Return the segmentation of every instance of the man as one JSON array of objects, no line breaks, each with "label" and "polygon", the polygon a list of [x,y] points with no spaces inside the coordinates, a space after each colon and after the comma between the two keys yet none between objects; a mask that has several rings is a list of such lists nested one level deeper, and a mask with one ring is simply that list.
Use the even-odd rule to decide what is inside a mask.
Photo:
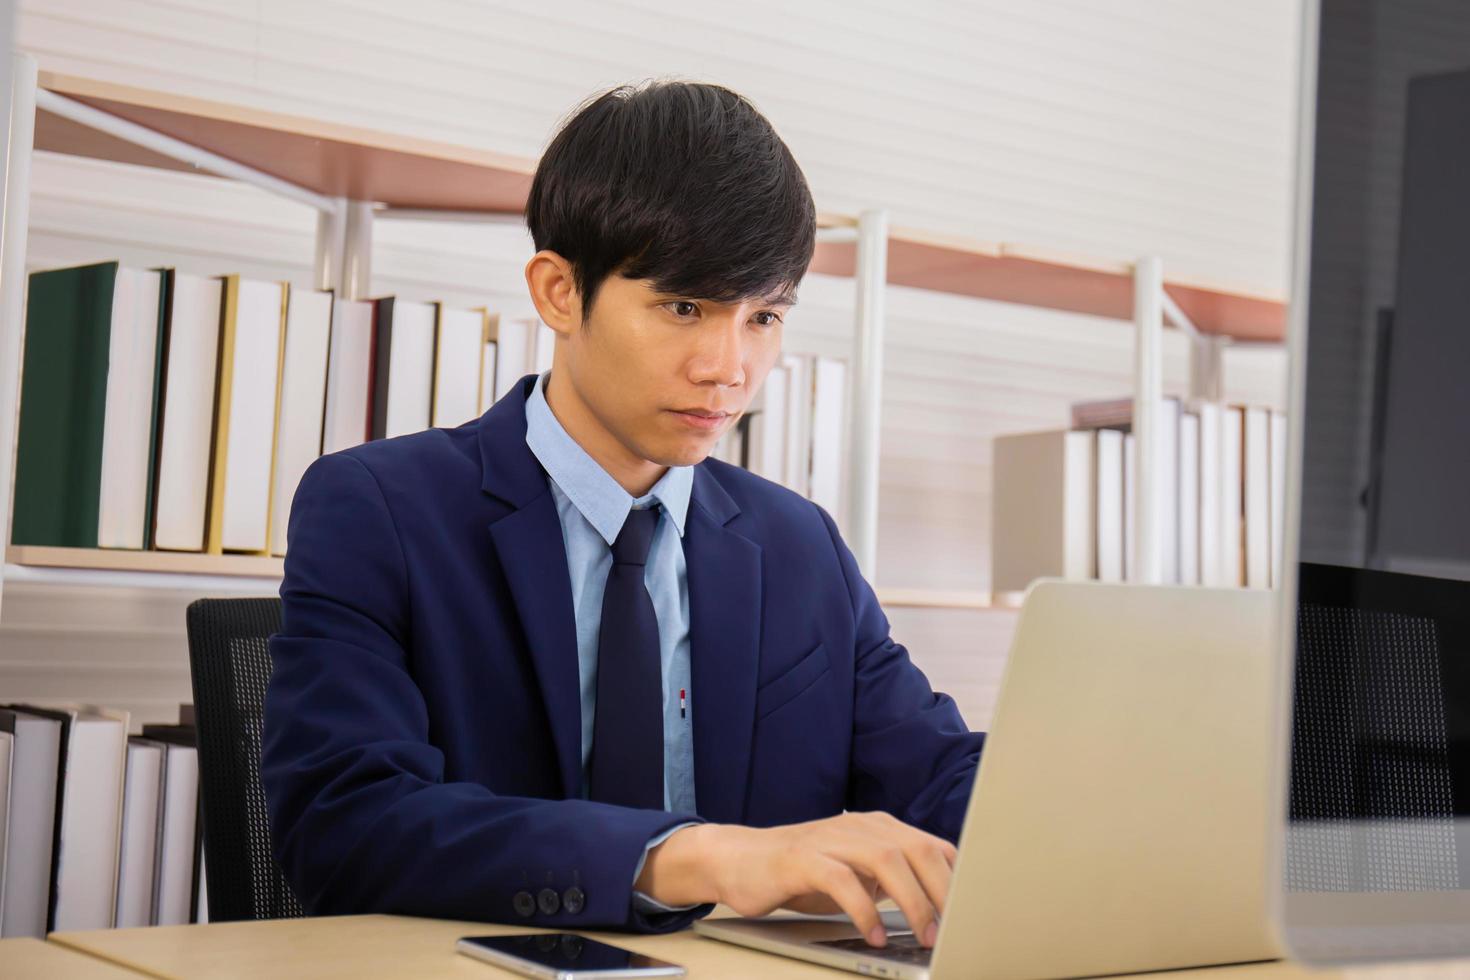
[{"label": "man", "polygon": [[277,858],[306,909],[319,914],[379,911],[569,928],[680,929],[720,900],[747,915],[782,907],[848,913],[875,946],[886,940],[873,902],[885,894],[899,903],[921,942],[932,944],[983,739],[909,661],[829,516],[807,499],[706,455],[745,410],[780,352],[782,324],[815,247],[814,206],[802,173],[767,121],[739,96],[713,85],[661,83],[614,90],[586,104],[550,144],[535,175],[526,213],[537,251],[525,269],[530,296],[557,339],[551,372],[523,380],[476,422],[358,446],[317,460],[304,476],[291,509],[281,632],[270,640],[274,667],[266,702],[262,771]]}]

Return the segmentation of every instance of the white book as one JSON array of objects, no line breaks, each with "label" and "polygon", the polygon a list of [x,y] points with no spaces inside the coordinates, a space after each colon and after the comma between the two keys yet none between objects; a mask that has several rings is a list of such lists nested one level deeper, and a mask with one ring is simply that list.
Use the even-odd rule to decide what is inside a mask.
[{"label": "white book", "polygon": [[1246,408],[1243,453],[1244,466],[1243,481],[1243,509],[1245,528],[1245,548],[1246,586],[1252,588],[1268,588],[1270,584],[1270,515],[1269,511],[1270,479],[1269,414],[1265,408]]},{"label": "white book", "polygon": [[776,364],[768,373],[749,423],[749,443],[748,450],[751,472],[778,483],[785,483],[788,386],[788,373],[785,367]]},{"label": "white book", "polygon": [[328,291],[291,289],[288,295],[280,403],[277,422],[271,512],[271,554],[285,555],[290,507],[303,473],[321,453],[327,367],[334,296]]},{"label": "white book", "polygon": [[1164,584],[1177,584],[1180,580],[1180,450],[1181,404],[1178,398],[1166,397],[1161,402],[1158,417],[1159,466],[1155,476],[1154,502],[1160,516],[1156,526],[1160,534],[1158,544],[1160,579]]},{"label": "white book", "polygon": [[1222,412],[1221,458],[1222,462],[1221,481],[1222,492],[1219,534],[1220,546],[1220,585],[1234,587],[1242,586],[1245,581],[1243,521],[1243,475],[1244,409],[1239,406],[1228,406]]},{"label": "white book", "polygon": [[220,409],[228,412],[224,473],[220,546],[226,551],[265,553],[270,549],[270,512],[272,463],[279,394],[279,362],[285,311],[286,283],[238,278],[233,354],[227,404]]},{"label": "white book", "polygon": [[1095,445],[1094,487],[1097,564],[1097,577],[1104,582],[1124,582],[1125,551],[1124,518],[1124,433],[1115,429],[1099,429],[1094,433]]},{"label": "white book", "polygon": [[498,317],[492,325],[492,338],[497,344],[496,382],[495,387],[497,399],[508,395],[516,383],[533,370],[534,366],[531,359],[534,321],[529,320]]},{"label": "white book", "polygon": [[216,378],[218,372],[223,281],[217,277],[206,277],[171,271],[167,352],[158,444],[159,463],[155,507],[154,541],[156,549],[198,552],[204,550]]},{"label": "white book", "polygon": [[8,835],[11,792],[11,771],[14,747],[13,716],[7,716],[5,723],[12,725],[10,729],[0,730],[0,921],[3,921],[6,841]]},{"label": "white book", "polygon": [[789,378],[787,409],[787,421],[785,486],[803,496],[810,496],[811,460],[811,427],[812,423],[814,359],[801,355],[787,355],[782,362]]},{"label": "white book", "polygon": [[1137,468],[1135,437],[1130,433],[1124,437],[1123,481],[1124,493],[1123,523],[1124,527],[1124,578],[1126,582],[1140,581],[1136,544]]},{"label": "white book", "polygon": [[1287,427],[1286,414],[1273,410],[1270,414],[1270,429],[1269,433],[1270,451],[1270,581],[1274,588],[1282,585],[1282,570],[1285,524],[1287,449]]},{"label": "white book", "polygon": [[373,305],[371,301],[336,299],[329,353],[322,453],[328,454],[361,444],[367,439],[370,416],[369,396],[372,377]]},{"label": "white book", "polygon": [[496,388],[497,368],[497,341],[488,340],[483,343],[481,358],[481,379],[479,391],[479,410],[482,415],[492,407],[498,399],[498,393]]},{"label": "white book", "polygon": [[552,369],[557,335],[555,331],[543,322],[536,321],[535,338],[534,372],[538,375],[544,374]]},{"label": "white book", "polygon": [[0,903],[0,936],[42,938],[46,935],[55,829],[55,812],[64,716],[54,713],[7,709],[5,713],[13,722],[13,753],[10,771],[10,800],[5,848],[5,872]]},{"label": "white book", "polygon": [[197,750],[191,746],[167,743],[164,758],[163,798],[155,880],[153,923],[157,925],[181,925],[190,923],[193,886],[199,789],[199,774]]},{"label": "white book", "polygon": [[1201,421],[1198,414],[1185,413],[1180,416],[1178,483],[1179,547],[1179,583],[1187,585],[1198,585],[1201,581],[1200,552],[1200,482]]},{"label": "white book", "polygon": [[161,797],[163,754],[163,744],[133,737],[128,741],[117,893],[114,926],[122,928],[146,926],[151,924],[156,853]]},{"label": "white book", "polygon": [[998,437],[994,445],[992,513],[992,592],[1023,592],[1036,578],[1057,577],[1077,580],[1093,578],[1096,570],[1093,436],[1089,432],[1055,431]]},{"label": "white book", "polygon": [[454,427],[477,418],[484,410],[479,407],[485,316],[484,311],[441,308],[436,347],[431,424],[436,427]]},{"label": "white book", "polygon": [[207,872],[202,834],[197,856],[198,868],[198,885],[194,917],[194,922],[198,924],[205,924],[209,922],[208,905]]},{"label": "white book", "polygon": [[1222,442],[1223,426],[1221,405],[1203,400],[1195,405],[1199,420],[1199,560],[1201,585],[1217,587],[1233,584],[1224,580],[1221,567],[1221,509],[1223,505],[1222,468]]},{"label": "white book", "polygon": [[153,435],[162,271],[118,267],[111,316],[101,464],[97,545],[104,548],[143,549],[148,519],[148,488],[153,475],[150,471],[150,446]]},{"label": "white book", "polygon": [[110,928],[114,921],[129,714],[91,706],[70,706],[64,709],[72,715],[65,755],[59,847],[57,862],[54,930],[63,931]]},{"label": "white book", "polygon": [[434,363],[435,329],[438,320],[437,304],[415,302],[389,297],[376,300],[376,348],[372,438],[391,438],[425,430],[430,426]]},{"label": "white book", "polygon": [[814,367],[810,499],[826,510],[840,526],[844,522],[844,474],[846,455],[846,424],[847,364],[841,360],[823,357],[816,360]]}]

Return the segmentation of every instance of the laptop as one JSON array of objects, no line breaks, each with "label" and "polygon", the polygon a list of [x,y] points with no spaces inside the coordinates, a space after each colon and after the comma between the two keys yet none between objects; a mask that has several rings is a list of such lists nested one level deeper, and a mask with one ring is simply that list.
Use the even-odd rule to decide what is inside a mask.
[{"label": "laptop", "polygon": [[1265,591],[1044,581],[1032,585],[1023,605],[963,829],[948,905],[933,950],[921,947],[895,913],[884,917],[891,930],[887,948],[871,949],[844,918],[787,915],[703,920],[694,927],[703,936],[878,977],[923,980],[1099,975],[1275,959],[1283,952],[1274,925],[1279,877],[1280,750],[1275,596]]}]

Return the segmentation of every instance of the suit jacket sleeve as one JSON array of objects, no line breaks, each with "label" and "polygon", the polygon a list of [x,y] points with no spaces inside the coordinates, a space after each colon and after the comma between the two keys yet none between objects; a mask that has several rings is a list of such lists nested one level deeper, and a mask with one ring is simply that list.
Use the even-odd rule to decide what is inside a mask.
[{"label": "suit jacket sleeve", "polygon": [[836,549],[852,607],[855,626],[855,667],[854,718],[848,810],[885,810],[905,822],[957,843],[986,736],[967,728],[954,701],[947,694],[935,693],[904,647],[891,639],[889,622],[830,516],[818,507]]},{"label": "suit jacket sleeve", "polygon": [[[273,668],[264,708],[262,772],[275,855],[299,899],[311,914],[385,912],[562,927],[609,927],[661,932],[682,927],[709,907],[651,917],[632,905],[634,873],[651,838],[690,819],[688,815],[623,808],[581,800],[549,800],[499,795],[481,784],[445,781],[444,757],[431,740],[426,703],[410,672],[411,616],[407,569],[387,501],[368,466],[350,454],[318,458],[303,477],[292,507],[284,582],[282,631],[270,639]],[[538,893],[550,880],[560,895],[574,880],[585,894],[585,907],[577,913],[518,915],[514,899],[518,892]],[[486,745],[487,752],[517,752],[518,745]]]}]

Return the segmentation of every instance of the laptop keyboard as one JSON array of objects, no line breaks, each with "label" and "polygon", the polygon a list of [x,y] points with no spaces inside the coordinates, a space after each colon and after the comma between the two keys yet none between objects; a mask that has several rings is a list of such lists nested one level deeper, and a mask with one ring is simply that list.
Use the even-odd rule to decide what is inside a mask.
[{"label": "laptop keyboard", "polygon": [[912,932],[888,934],[888,944],[881,948],[872,947],[862,938],[854,938],[813,942],[813,945],[828,947],[892,961],[918,965],[929,965],[932,949],[919,943]]}]

